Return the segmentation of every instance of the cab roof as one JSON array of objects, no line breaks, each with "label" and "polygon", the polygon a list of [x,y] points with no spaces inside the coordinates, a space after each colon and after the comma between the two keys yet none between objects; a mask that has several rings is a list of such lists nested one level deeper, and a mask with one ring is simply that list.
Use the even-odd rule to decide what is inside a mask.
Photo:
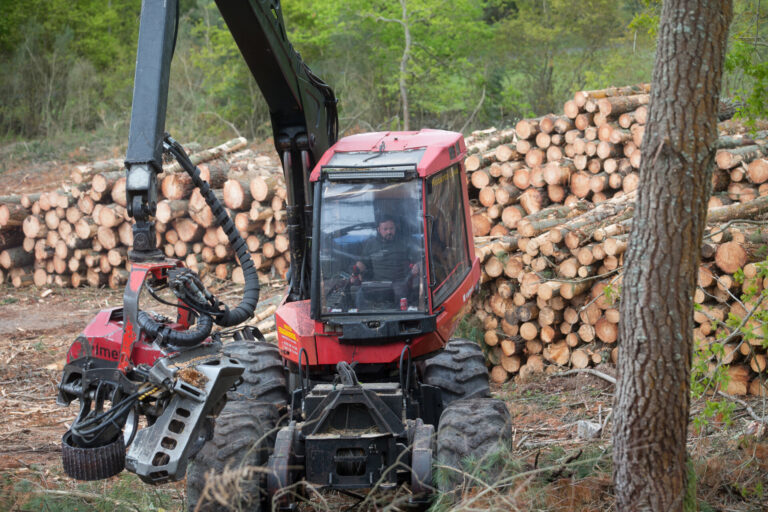
[{"label": "cab roof", "polygon": [[460,133],[441,130],[423,129],[419,131],[397,132],[376,132],[353,135],[341,139],[326,152],[315,167],[311,175],[311,181],[318,181],[321,167],[328,164],[333,156],[338,153],[406,152],[410,150],[423,149],[422,155],[416,164],[419,177],[426,177],[448,167],[453,164],[462,161],[466,153],[466,148],[463,137]]}]

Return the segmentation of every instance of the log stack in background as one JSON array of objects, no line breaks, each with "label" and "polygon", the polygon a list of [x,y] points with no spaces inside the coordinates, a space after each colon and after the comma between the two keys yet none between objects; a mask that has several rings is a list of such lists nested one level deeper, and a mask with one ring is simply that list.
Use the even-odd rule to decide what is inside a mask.
[{"label": "log stack in background", "polygon": [[[56,191],[0,197],[0,282],[9,281],[12,286],[19,287],[34,284],[38,286],[56,285],[78,287],[83,285],[121,287],[128,276],[127,252],[132,243],[132,226],[126,211],[125,176],[121,161],[111,160],[76,167],[72,172],[71,183]],[[262,279],[283,278],[289,266],[289,256],[284,215],[285,189],[279,164],[271,158],[245,148],[246,139],[238,138],[190,156],[230,212],[246,241]],[[214,225],[212,213],[186,173],[175,162],[165,166],[159,178],[161,200],[157,207],[156,225],[159,248],[169,257],[180,258],[201,274],[242,283],[243,277],[223,231]]]},{"label": "log stack in background", "polygon": [[[648,115],[649,85],[580,92],[564,105],[563,114],[519,121],[514,130],[486,130],[469,136],[467,164],[475,243],[483,268],[481,293],[474,298],[474,313],[482,327],[482,338],[491,367],[492,380],[499,382],[559,367],[582,368],[616,360],[619,313],[617,301],[621,285],[621,270],[632,221],[635,191],[639,185],[640,148]],[[696,295],[697,344],[710,344],[726,332],[711,321],[727,319],[729,312],[739,318],[746,317],[751,307],[736,300],[747,289],[758,292],[767,286],[754,263],[765,259],[768,234],[760,225],[736,223],[737,219],[759,219],[768,209],[768,145],[765,131],[752,137],[746,134],[721,134],[710,204],[709,229],[704,243],[700,287]],[[710,361],[711,365],[729,364],[729,393],[766,393],[757,375],[767,367],[761,336],[746,342],[738,335],[727,342],[726,353]],[[741,282],[733,275],[741,267],[746,278]],[[748,326],[754,328],[757,320],[749,320]]]},{"label": "log stack in background", "polygon": [[[481,291],[473,300],[473,314],[479,320],[494,382],[564,366],[582,368],[616,360],[619,313],[617,301],[621,284],[621,268],[632,221],[635,191],[639,185],[640,148],[648,113],[649,85],[579,92],[564,105],[563,114],[520,121],[514,129],[476,131],[467,138],[467,167],[476,248],[483,266]],[[57,192],[0,197],[0,280],[17,286],[59,284],[65,286],[122,286],[127,276],[126,254],[133,235],[126,217],[122,161],[112,160],[76,168],[70,185]],[[759,224],[737,224],[736,219],[762,219],[768,209],[768,145],[765,134],[728,133],[721,134],[705,243],[696,299],[696,343],[711,344],[725,331],[712,320],[747,317],[746,328],[757,328],[750,304],[737,300],[745,291],[758,292],[768,286],[756,263],[765,259],[768,234]],[[263,277],[284,276],[290,262],[283,212],[285,193],[280,167],[273,160],[242,149],[246,141],[240,139],[191,155],[230,211]],[[205,275],[242,282],[242,276],[221,230],[212,226],[212,214],[181,169],[171,163],[161,177],[162,200],[157,212],[159,245],[167,255],[185,259],[187,265]],[[765,370],[767,356],[759,337],[749,341],[738,335],[727,340],[724,352],[707,363],[729,365],[730,394],[767,393],[757,376]]]}]

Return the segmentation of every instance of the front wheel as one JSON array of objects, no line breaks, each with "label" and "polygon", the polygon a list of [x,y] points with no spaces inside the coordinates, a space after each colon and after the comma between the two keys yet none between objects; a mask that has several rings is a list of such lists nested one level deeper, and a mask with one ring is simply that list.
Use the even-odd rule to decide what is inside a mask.
[{"label": "front wheel", "polygon": [[245,366],[243,381],[238,385],[236,390],[228,392],[227,396],[230,401],[246,400],[272,403],[278,406],[289,403],[287,379],[279,349],[271,343],[247,340],[230,342],[223,346],[223,353],[239,362]]},{"label": "front wheel", "polygon": [[186,483],[188,506],[190,511],[246,510],[260,512],[265,499],[265,474],[261,468],[265,466],[274,446],[279,416],[278,409],[272,404],[245,400],[228,402],[216,420],[213,439],[207,442],[190,463]]}]

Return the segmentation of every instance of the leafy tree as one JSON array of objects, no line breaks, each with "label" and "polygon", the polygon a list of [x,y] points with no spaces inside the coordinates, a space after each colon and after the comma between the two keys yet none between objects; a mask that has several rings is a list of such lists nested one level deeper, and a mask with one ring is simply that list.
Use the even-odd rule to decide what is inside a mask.
[{"label": "leafy tree", "polygon": [[[647,81],[654,49],[649,31],[656,30],[658,0],[589,0],[575,4],[564,0],[404,0],[396,2],[377,0],[329,0],[320,6],[311,0],[292,0],[282,4],[289,38],[316,74],[332,85],[340,99],[341,133],[404,128],[406,107],[409,128],[432,127],[461,130],[514,123],[519,117],[558,111],[574,90]],[[5,72],[0,78],[0,92],[6,100],[0,106],[0,132],[9,137],[50,137],[75,130],[108,130],[116,140],[125,138],[134,72],[140,3],[135,0],[85,1],[51,0],[0,0],[0,62]],[[181,19],[170,87],[168,124],[179,137],[219,137],[239,132],[251,138],[270,135],[268,110],[212,0],[194,0],[181,3]],[[764,7],[756,0],[737,0],[735,28],[726,91],[741,96],[757,116],[765,91]],[[406,49],[406,27],[411,45]]]},{"label": "leafy tree", "polygon": [[3,20],[0,24],[0,61],[7,72],[0,76],[0,91],[9,101],[0,106],[0,126],[7,132],[30,136],[43,134],[47,136],[58,130],[76,128],[90,129],[104,114],[129,100],[134,56],[125,50],[136,45],[138,5],[127,0],[114,0],[107,4],[91,0],[74,3],[62,0],[34,0],[27,2],[2,2]]},{"label": "leafy tree", "polygon": [[[415,126],[460,127],[467,112],[474,108],[477,98],[477,91],[482,89],[484,63],[476,55],[484,55],[482,48],[490,37],[490,28],[483,20],[483,6],[481,2],[433,0],[410,1],[406,3],[382,2],[334,2],[321,12],[314,12],[310,2],[285,11],[294,44],[300,49],[308,63],[336,88],[341,101],[342,117],[351,115],[353,121],[365,117],[379,124],[370,128],[402,126],[402,98],[404,89],[409,105],[409,115],[416,117]],[[406,51],[405,26],[413,43]],[[350,90],[354,86],[362,88],[356,93]],[[321,57],[316,68],[315,56]],[[314,35],[318,28],[324,35]]]},{"label": "leafy tree", "polygon": [[726,69],[729,74],[726,85],[742,104],[739,115],[753,121],[757,118],[768,116],[768,34],[768,6],[759,1],[748,0],[735,2],[735,16],[731,34],[731,40],[729,52],[726,58]]},{"label": "leafy tree", "polygon": [[495,44],[502,56],[501,63],[505,70],[501,76],[500,91],[501,100],[516,116],[560,111],[563,99],[575,90],[580,89],[587,81],[586,70],[598,69],[598,63],[619,40],[626,25],[616,3],[608,0],[590,0],[576,4],[563,0],[518,0],[515,4],[516,9],[497,23]]},{"label": "leafy tree", "polygon": [[[728,43],[728,51],[726,55],[723,93],[728,96],[733,95],[742,105],[737,112],[737,116],[748,120],[748,124],[753,124],[755,119],[768,116],[768,38],[765,34],[768,29],[768,6],[759,0],[736,0],[733,2],[734,16]],[[636,12],[630,25],[631,29],[643,31],[655,36],[658,25],[661,6],[661,0],[642,0],[642,4]]]},{"label": "leafy tree", "polygon": [[[268,126],[269,118],[268,108],[230,33],[213,2],[206,0],[196,9],[179,25],[191,27],[186,43],[189,47],[184,57],[180,55],[180,60],[187,57],[194,69],[191,73],[200,76],[199,83],[190,86],[205,91],[192,106],[195,112],[209,117],[208,122],[202,122],[197,126],[205,127],[213,133],[227,132],[231,134],[231,127],[239,127],[245,135],[251,138],[268,136],[271,132]],[[183,80],[183,77],[176,75],[175,79]],[[177,68],[183,63],[177,62]]]}]

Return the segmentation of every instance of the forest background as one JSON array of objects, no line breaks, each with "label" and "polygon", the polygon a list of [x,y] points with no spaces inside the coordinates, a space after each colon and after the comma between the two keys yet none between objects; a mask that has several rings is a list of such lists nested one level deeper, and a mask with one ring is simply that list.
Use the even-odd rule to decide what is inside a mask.
[{"label": "forest background", "polygon": [[[287,0],[281,4],[290,39],[314,72],[333,87],[340,100],[340,127],[342,134],[403,128],[405,90],[411,129],[430,127],[468,132],[478,128],[509,126],[521,118],[557,112],[574,91],[651,81],[659,0],[399,0]],[[111,150],[118,157],[127,141],[140,7],[139,0],[0,0],[0,173],[10,160],[62,158],[66,153],[87,160]],[[268,109],[213,2],[206,0],[182,0],[176,53],[173,60],[167,126],[178,139],[209,143],[239,134],[254,140],[271,136]],[[746,100],[745,112],[761,110],[768,86],[768,1],[736,0],[723,93]],[[406,47],[406,27],[410,36],[410,47]]]}]

